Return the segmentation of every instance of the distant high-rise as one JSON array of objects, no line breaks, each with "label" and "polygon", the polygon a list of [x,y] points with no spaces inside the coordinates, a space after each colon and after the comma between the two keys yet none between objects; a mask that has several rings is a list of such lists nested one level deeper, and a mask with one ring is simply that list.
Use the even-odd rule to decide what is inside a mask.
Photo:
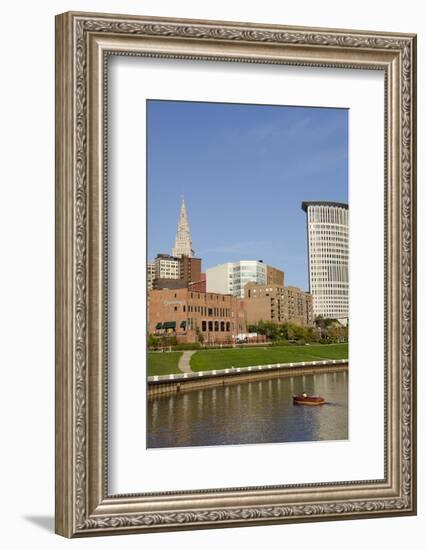
[{"label": "distant high-rise", "polygon": [[349,251],[348,216],[348,205],[343,203],[318,201],[302,202],[302,208],[307,214],[307,226],[309,281],[310,291],[313,297],[313,312],[315,316],[321,316],[325,318],[334,318],[346,323],[349,313],[348,295],[349,291],[348,263]]},{"label": "distant high-rise", "polygon": [[155,266],[154,273],[154,279],[180,279],[180,259],[176,257],[165,254],[158,254],[155,260],[154,265]]},{"label": "distant high-rise", "polygon": [[230,262],[213,267],[206,270],[206,287],[208,292],[216,292],[226,294],[231,294],[237,297],[244,298],[244,287],[248,282],[252,282],[263,285],[268,284],[275,284],[284,285],[284,272],[265,264],[260,260],[241,260],[243,261]]},{"label": "distant high-rise", "polygon": [[194,252],[192,248],[192,244],[189,225],[185,203],[183,197],[182,199],[181,206],[178,223],[177,231],[174,248],[172,250],[172,256],[179,257],[186,256],[190,258],[194,256]]},{"label": "distant high-rise", "polygon": [[153,282],[155,278],[155,262],[148,262],[147,265],[147,289],[148,291],[153,289]]}]

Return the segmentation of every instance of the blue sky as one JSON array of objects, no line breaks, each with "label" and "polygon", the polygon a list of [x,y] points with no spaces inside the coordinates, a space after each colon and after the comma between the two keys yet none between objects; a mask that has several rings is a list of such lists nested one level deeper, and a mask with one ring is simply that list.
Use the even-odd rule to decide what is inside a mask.
[{"label": "blue sky", "polygon": [[348,111],[344,109],[184,102],[148,100],[147,105],[148,183],[148,259],[153,260],[157,253],[171,253],[175,238],[181,195],[185,198],[188,212],[193,246],[197,256],[202,258],[202,270],[229,261],[259,259],[285,271],[285,283],[308,290],[306,228],[306,216],[300,207],[303,200],[348,201]]}]

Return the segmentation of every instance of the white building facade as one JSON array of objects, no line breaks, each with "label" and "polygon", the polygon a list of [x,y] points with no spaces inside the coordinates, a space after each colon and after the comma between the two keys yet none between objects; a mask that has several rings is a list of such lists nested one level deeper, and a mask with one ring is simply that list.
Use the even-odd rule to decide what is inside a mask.
[{"label": "white building facade", "polygon": [[206,288],[207,292],[211,292],[225,294],[231,294],[234,296],[244,298],[244,287],[248,282],[252,282],[263,285],[267,284],[267,265],[260,261],[250,260],[244,261],[230,262],[213,267],[206,270]]},{"label": "white building facade", "polygon": [[147,290],[149,291],[153,289],[153,282],[155,278],[155,262],[148,262],[147,265]]},{"label": "white building facade", "polygon": [[154,266],[155,264],[155,279],[180,279],[180,259],[166,254],[159,254],[155,259]]},{"label": "white building facade", "polygon": [[321,201],[317,202],[302,202],[302,208],[307,214],[308,263],[310,292],[313,297],[313,315],[337,319],[346,325],[349,315],[349,279],[348,275],[349,249],[348,214],[348,204],[342,203]]}]

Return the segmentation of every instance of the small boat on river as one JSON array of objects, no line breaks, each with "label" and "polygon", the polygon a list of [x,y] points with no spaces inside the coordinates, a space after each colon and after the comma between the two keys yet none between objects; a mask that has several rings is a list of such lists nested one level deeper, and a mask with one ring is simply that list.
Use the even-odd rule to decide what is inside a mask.
[{"label": "small boat on river", "polygon": [[320,405],[325,404],[325,400],[323,397],[319,396],[310,396],[304,393],[302,394],[293,396],[293,401],[294,405]]}]

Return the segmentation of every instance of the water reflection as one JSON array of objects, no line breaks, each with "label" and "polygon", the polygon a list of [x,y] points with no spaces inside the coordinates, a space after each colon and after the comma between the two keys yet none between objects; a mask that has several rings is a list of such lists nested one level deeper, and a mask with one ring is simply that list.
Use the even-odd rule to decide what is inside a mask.
[{"label": "water reflection", "polygon": [[[347,372],[310,375],[250,382],[221,387],[209,388],[168,396],[163,396],[148,402],[148,431],[147,444],[149,448],[188,446],[307,441],[332,440],[348,439],[348,395]],[[303,391],[324,396],[328,404],[317,407],[293,406],[292,395]]]}]

